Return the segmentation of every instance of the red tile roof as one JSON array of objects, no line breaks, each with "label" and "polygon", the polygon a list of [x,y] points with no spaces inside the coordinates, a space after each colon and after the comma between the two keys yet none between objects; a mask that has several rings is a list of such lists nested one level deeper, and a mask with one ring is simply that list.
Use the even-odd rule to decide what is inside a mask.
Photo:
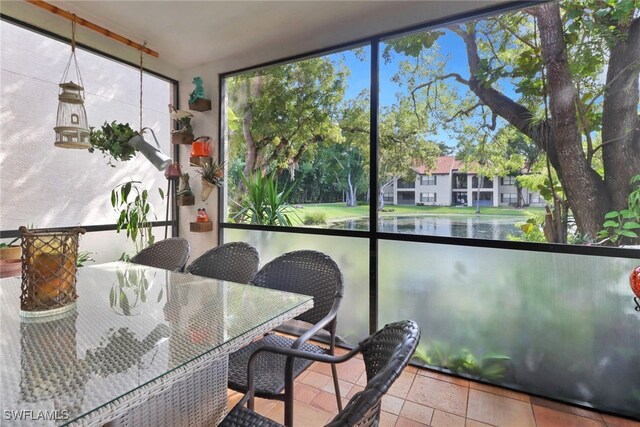
[{"label": "red tile roof", "polygon": [[462,168],[463,164],[461,160],[456,160],[454,156],[440,156],[437,160],[435,168],[429,168],[424,165],[413,167],[414,171],[419,174],[449,174],[453,170],[457,170]]}]

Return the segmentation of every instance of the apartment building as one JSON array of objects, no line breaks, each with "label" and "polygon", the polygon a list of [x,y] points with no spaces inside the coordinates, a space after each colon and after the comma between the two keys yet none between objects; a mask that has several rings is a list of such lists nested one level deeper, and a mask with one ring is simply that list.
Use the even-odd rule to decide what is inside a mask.
[{"label": "apartment building", "polygon": [[434,168],[420,166],[412,168],[415,173],[415,178],[412,182],[401,178],[395,178],[392,183],[383,189],[384,204],[410,205],[449,206],[453,205],[466,206],[476,206],[479,199],[479,206],[517,206],[520,197],[520,206],[544,206],[545,202],[538,192],[533,192],[524,188],[518,193],[515,176],[504,176],[482,177],[471,171],[462,171],[463,163],[452,156],[443,156],[438,158]]}]

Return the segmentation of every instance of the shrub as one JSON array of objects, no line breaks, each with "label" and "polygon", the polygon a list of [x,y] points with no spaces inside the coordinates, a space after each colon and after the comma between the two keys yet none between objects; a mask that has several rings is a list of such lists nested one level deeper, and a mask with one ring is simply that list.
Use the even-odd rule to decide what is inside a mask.
[{"label": "shrub", "polygon": [[297,218],[294,208],[286,201],[294,186],[287,187],[286,184],[281,192],[279,189],[276,176],[274,172],[269,175],[263,176],[258,172],[247,177],[243,176],[243,182],[247,190],[240,204],[240,209],[233,218],[240,222],[264,225],[269,225],[292,226],[292,217]]},{"label": "shrub", "polygon": [[304,225],[317,225],[326,224],[326,220],[327,216],[326,212],[317,212],[313,213],[308,213],[304,215],[303,222]]}]

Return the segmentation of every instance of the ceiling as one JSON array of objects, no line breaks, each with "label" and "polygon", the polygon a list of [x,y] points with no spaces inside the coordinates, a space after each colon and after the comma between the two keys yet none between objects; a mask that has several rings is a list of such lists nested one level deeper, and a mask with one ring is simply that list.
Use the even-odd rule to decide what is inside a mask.
[{"label": "ceiling", "polygon": [[498,0],[448,1],[244,1],[52,1],[50,3],[137,42],[147,41],[149,47],[160,53],[160,59],[180,69],[187,69],[206,63],[218,61],[251,65],[315,50],[430,21],[437,18],[482,8]]}]

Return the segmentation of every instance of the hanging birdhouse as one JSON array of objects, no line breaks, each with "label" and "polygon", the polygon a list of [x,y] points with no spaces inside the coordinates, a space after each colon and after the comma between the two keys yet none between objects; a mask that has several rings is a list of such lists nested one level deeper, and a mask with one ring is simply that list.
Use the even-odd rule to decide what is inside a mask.
[{"label": "hanging birdhouse", "polygon": [[89,141],[90,135],[86,112],[84,106],[84,88],[72,81],[59,84],[60,92],[58,97],[59,101],[55,131],[56,135],[56,139],[54,145],[58,147],[86,149],[92,147]]},{"label": "hanging birdhouse", "polygon": [[[84,106],[84,89],[82,80],[75,53],[75,15],[72,24],[71,53],[59,85],[58,106],[56,124],[54,128],[56,135],[55,146],[65,148],[70,148],[87,149],[91,147],[90,140],[90,132],[86,112]],[[74,65],[78,84],[68,79],[69,72],[72,65]]]}]

